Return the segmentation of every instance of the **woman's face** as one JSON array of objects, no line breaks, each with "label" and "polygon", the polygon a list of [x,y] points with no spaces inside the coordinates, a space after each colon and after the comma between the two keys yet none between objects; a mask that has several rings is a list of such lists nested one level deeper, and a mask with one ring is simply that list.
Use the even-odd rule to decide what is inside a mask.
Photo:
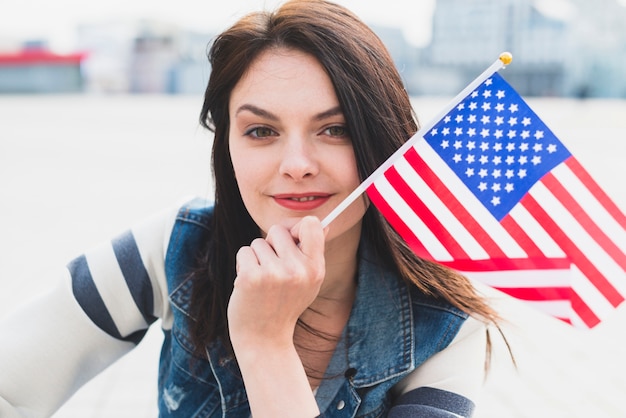
[{"label": "woman's face", "polygon": [[[343,114],[330,79],[318,61],[311,55],[293,49],[277,48],[263,52],[253,63],[232,91],[229,106],[230,121],[229,146],[236,178],[244,204],[263,234],[275,223],[291,228],[305,215],[315,215],[321,220],[360,184],[353,147]],[[359,238],[361,220],[366,208],[365,199],[358,199],[330,225],[328,240],[341,236]]]}]

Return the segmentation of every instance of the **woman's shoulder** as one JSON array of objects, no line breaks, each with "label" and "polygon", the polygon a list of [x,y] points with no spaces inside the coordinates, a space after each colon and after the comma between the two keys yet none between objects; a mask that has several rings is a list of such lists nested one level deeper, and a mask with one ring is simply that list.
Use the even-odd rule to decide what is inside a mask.
[{"label": "woman's shoulder", "polygon": [[195,223],[201,226],[208,227],[213,216],[214,208],[213,202],[205,198],[197,197],[188,198],[179,204],[176,219],[178,221]]},{"label": "woman's shoulder", "polygon": [[409,283],[408,285],[411,296],[411,300],[413,305],[421,308],[444,312],[450,315],[458,317],[463,320],[468,318],[468,314],[454,305],[444,298],[431,293],[426,292],[413,283]]},{"label": "woman's shoulder", "polygon": [[213,210],[213,204],[209,200],[201,198],[191,198],[178,205],[176,215],[167,238],[167,243],[165,253],[165,272],[168,279],[168,287],[172,289],[176,288],[181,284],[179,281],[189,277],[191,273],[201,268],[201,262],[204,258],[209,245],[212,228]]}]

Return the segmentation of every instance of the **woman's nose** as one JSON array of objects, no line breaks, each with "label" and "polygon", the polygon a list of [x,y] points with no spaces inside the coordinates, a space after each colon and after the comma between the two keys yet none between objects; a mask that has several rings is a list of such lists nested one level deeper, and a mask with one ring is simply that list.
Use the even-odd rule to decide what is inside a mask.
[{"label": "woman's nose", "polygon": [[317,175],[319,171],[319,166],[316,160],[316,155],[311,144],[304,138],[295,138],[291,137],[286,142],[280,165],[280,174],[287,176],[297,181]]}]

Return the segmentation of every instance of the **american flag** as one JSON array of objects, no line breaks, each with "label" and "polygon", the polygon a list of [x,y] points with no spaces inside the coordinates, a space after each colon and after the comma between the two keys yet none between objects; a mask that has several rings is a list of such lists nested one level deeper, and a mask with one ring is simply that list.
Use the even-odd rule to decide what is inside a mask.
[{"label": "american flag", "polygon": [[370,199],[418,255],[448,265],[515,297],[526,301],[552,315],[576,326],[591,328],[612,313],[624,300],[626,293],[626,217],[559,140],[537,116],[514,89],[498,73],[493,73],[424,133],[418,132],[418,137],[383,171],[375,176],[365,189]]}]

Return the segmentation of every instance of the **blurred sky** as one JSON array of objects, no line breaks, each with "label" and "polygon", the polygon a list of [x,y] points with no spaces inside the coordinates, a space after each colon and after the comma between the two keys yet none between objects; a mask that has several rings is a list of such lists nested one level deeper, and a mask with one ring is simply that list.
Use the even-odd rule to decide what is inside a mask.
[{"label": "blurred sky", "polygon": [[[221,30],[247,12],[264,8],[273,9],[281,0],[179,0],[175,2],[162,0],[106,0],[102,1],[70,0],[0,0],[0,45],[27,39],[47,39],[51,48],[64,52],[71,51],[75,42],[74,31],[76,24],[93,22],[112,19],[151,18],[179,24],[201,31]],[[393,25],[402,28],[409,42],[418,46],[426,44],[429,40],[431,27],[430,23],[434,7],[435,0],[388,0],[382,1],[360,0],[337,0],[336,2],[349,8],[369,24]]]}]

